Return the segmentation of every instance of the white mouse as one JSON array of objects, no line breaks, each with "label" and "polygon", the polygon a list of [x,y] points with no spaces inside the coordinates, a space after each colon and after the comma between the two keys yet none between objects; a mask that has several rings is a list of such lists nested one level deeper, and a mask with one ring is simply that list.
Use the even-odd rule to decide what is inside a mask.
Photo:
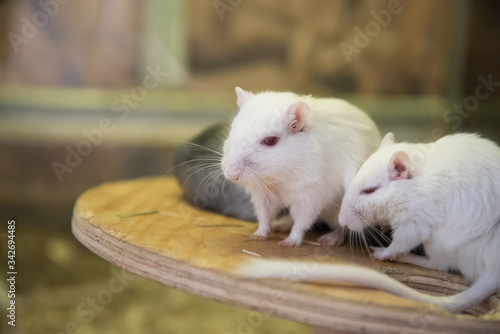
[{"label": "white mouse", "polygon": [[[339,215],[339,224],[355,231],[361,231],[372,224],[386,221],[393,230],[393,240],[389,247],[375,249],[374,257],[380,260],[392,260],[444,271],[457,270],[472,284],[470,288],[453,296],[439,297],[422,294],[384,275],[371,270],[352,266],[321,265],[306,280],[323,279],[335,281],[346,280],[387,291],[400,296],[437,304],[451,312],[461,312],[485,299],[500,289],[500,148],[493,142],[473,134],[458,134],[446,136],[434,143],[426,144],[394,143],[394,134],[386,134],[379,149],[362,166],[346,192]],[[291,267],[292,263],[277,263],[261,262],[240,269],[245,276],[262,277],[280,277],[286,267]],[[411,249],[422,243],[427,256],[417,256],[409,253]]]},{"label": "white mouse", "polygon": [[377,148],[380,142],[380,134],[375,124],[366,114],[344,100],[329,98],[314,98],[310,96],[302,96],[289,92],[267,92],[253,94],[236,86],[237,102],[240,109],[233,121],[223,149],[222,168],[225,178],[243,186],[250,195],[260,225],[252,237],[257,240],[265,240],[270,232],[270,223],[281,209],[288,208],[294,223],[288,238],[278,244],[285,246],[299,246],[305,233],[319,217],[325,220],[334,231],[320,238],[321,245],[330,246],[343,244],[346,232],[338,226],[338,214],[344,192],[361,165]]}]

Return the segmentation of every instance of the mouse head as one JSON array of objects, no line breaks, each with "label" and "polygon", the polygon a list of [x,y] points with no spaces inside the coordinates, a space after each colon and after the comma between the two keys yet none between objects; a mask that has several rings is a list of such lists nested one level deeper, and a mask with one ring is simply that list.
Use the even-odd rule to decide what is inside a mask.
[{"label": "mouse head", "polygon": [[303,151],[307,117],[309,112],[309,106],[298,96],[292,93],[265,92],[257,94],[252,94],[236,86],[237,102],[240,109],[232,123],[230,131],[223,148],[222,169],[226,179],[242,185],[277,180],[286,181],[286,170],[293,168],[294,160],[299,159]]},{"label": "mouse head", "polygon": [[360,231],[372,224],[390,222],[393,215],[403,210],[406,202],[405,198],[413,176],[408,154],[403,150],[402,144],[394,144],[394,137],[393,133],[388,133],[384,138],[379,148],[362,166],[350,184],[343,199],[339,216],[339,222],[341,226],[346,226],[351,230]]}]

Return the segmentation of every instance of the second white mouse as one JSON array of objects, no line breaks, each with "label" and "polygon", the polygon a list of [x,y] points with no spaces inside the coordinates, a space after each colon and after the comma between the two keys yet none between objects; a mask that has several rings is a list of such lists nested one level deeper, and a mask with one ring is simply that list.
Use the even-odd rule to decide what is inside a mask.
[{"label": "second white mouse", "polygon": [[[316,264],[314,271],[307,272],[303,280],[348,281],[390,292],[396,295],[436,304],[452,312],[461,312],[485,299],[500,289],[500,147],[493,142],[473,134],[457,134],[444,137],[434,143],[424,144],[394,143],[394,137],[391,133],[386,135],[379,149],[362,166],[346,192],[339,215],[339,224],[355,231],[361,231],[372,224],[386,222],[393,230],[393,240],[389,247],[375,249],[374,258],[381,260],[392,260],[444,271],[453,270],[459,271],[472,285],[469,289],[452,296],[441,297],[424,294],[410,288],[389,277],[369,269],[350,266]],[[257,261],[240,269],[240,274],[247,277],[282,277],[283,273],[300,263],[276,261]],[[410,250],[422,242],[426,256],[411,255]]]},{"label": "second white mouse", "polygon": [[285,246],[299,246],[305,233],[319,217],[327,222],[334,231],[320,238],[320,243],[325,246],[341,245],[344,241],[346,233],[338,225],[338,214],[344,192],[361,165],[377,148],[380,142],[380,134],[375,124],[366,114],[344,100],[329,98],[314,98],[310,96],[302,96],[289,92],[265,92],[254,95],[236,86],[237,102],[240,109],[233,121],[223,150],[222,167],[225,178],[243,186],[250,195],[260,225],[252,237],[257,240],[265,240],[270,232],[270,223],[282,208],[288,208],[294,223],[289,237],[278,244]]},{"label": "second white mouse", "polygon": [[[390,133],[385,136],[379,150],[366,161],[352,182],[344,197],[339,217],[340,224],[358,232],[377,221],[391,224],[393,241],[388,248],[377,248],[373,254],[376,259],[404,262],[442,271],[459,270],[473,284],[470,289],[458,295],[440,300],[445,307],[453,311],[461,311],[483,300],[500,288],[500,147],[493,142],[473,134],[458,134],[446,136],[433,143],[425,144],[394,143],[394,135]],[[422,243],[427,256],[417,256],[409,253],[411,249]]]}]

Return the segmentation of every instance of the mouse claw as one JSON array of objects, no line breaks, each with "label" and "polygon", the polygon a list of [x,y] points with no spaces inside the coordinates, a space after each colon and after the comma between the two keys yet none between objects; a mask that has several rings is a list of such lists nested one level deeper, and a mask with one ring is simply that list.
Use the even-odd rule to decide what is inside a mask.
[{"label": "mouse claw", "polygon": [[256,229],[258,230],[254,232],[251,237],[254,240],[259,241],[263,241],[267,239],[269,232],[269,230],[261,229]]},{"label": "mouse claw", "polygon": [[393,261],[396,259],[397,255],[391,254],[388,250],[388,248],[378,247],[370,247],[370,248],[373,252],[373,254],[371,256],[377,260],[382,261]]},{"label": "mouse claw", "polygon": [[331,232],[324,235],[317,239],[317,242],[323,247],[335,247],[343,245],[344,241],[344,239],[343,235],[335,232]]},{"label": "mouse claw", "polygon": [[300,246],[301,243],[293,240],[289,240],[289,238],[286,239],[278,243],[279,246],[290,247],[296,247]]},{"label": "mouse claw", "polygon": [[263,241],[267,239],[267,235],[263,235],[255,233],[253,235],[252,233],[251,239],[254,240],[259,241]]}]

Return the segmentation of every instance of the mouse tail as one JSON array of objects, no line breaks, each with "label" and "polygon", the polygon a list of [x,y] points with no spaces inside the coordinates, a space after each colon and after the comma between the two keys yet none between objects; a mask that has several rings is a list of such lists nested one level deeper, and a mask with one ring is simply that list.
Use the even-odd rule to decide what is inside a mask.
[{"label": "mouse tail", "polygon": [[480,279],[470,288],[456,295],[443,297],[429,295],[421,293],[386,275],[371,269],[350,265],[335,265],[310,262],[295,262],[272,260],[262,260],[258,259],[250,262],[241,266],[236,270],[236,274],[243,277],[250,278],[280,278],[285,280],[306,281],[346,282],[387,292],[397,296],[424,302],[435,304],[452,312],[460,312],[480,302],[496,291],[497,285],[494,280]]},{"label": "mouse tail", "polygon": [[464,291],[451,296],[441,297],[432,296],[431,303],[434,303],[441,307],[446,309],[451,312],[458,313],[462,312],[475,305],[483,301],[496,292],[499,288],[498,278],[487,276],[483,276],[478,279],[471,287]]}]

